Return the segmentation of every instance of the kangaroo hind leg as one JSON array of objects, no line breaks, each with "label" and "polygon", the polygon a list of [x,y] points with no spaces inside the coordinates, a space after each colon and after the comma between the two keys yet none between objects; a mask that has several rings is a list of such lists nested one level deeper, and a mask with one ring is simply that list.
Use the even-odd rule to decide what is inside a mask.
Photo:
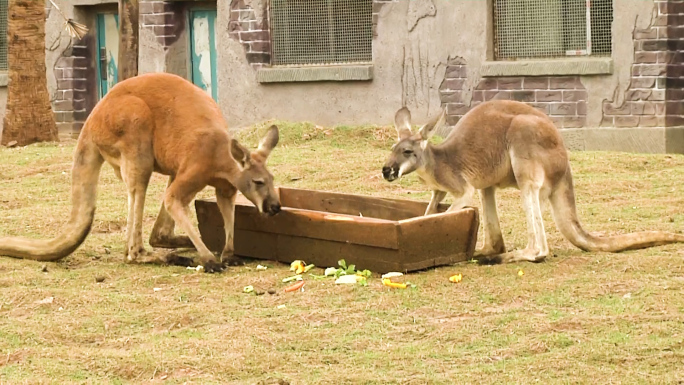
[{"label": "kangaroo hind leg", "polygon": [[[178,248],[195,248],[189,237],[175,234],[175,221],[166,209],[164,202],[162,202],[159,213],[157,217],[150,235],[149,242],[152,247],[173,249]],[[175,178],[170,177],[167,185],[167,189]]]},{"label": "kangaroo hind leg", "polygon": [[125,158],[122,160],[121,175],[127,187],[128,197],[127,237],[125,262],[130,263],[137,262],[139,258],[148,254],[143,245],[142,230],[142,226],[146,194],[153,169],[153,159],[139,152],[133,160]]},{"label": "kangaroo hind leg", "polygon": [[489,257],[499,255],[505,253],[505,245],[501,230],[497,211],[495,195],[496,187],[489,187],[484,189],[480,190],[480,196],[483,213],[483,220],[484,240],[482,248],[476,252],[475,258],[484,262],[488,262]]}]

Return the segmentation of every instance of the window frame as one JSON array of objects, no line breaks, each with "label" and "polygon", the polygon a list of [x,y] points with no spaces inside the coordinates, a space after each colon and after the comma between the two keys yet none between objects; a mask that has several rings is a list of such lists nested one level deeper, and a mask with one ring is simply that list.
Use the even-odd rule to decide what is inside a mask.
[{"label": "window frame", "polygon": [[0,0],[1,3],[5,5],[6,9],[7,17],[4,21],[0,21],[5,23],[5,35],[4,33],[6,47],[4,60],[7,66],[8,67],[4,69],[0,69],[0,87],[7,87],[9,79],[8,77],[9,65],[8,61],[9,45],[7,41],[7,33],[9,21],[9,0]]},{"label": "window frame", "polygon": [[[487,42],[487,49],[486,60],[481,63],[481,76],[486,77],[519,76],[554,76],[577,75],[609,75],[614,73],[613,48],[609,55],[563,56],[549,57],[523,58],[517,59],[513,58],[497,59],[495,55],[495,40],[496,36],[495,25],[495,0],[487,0],[488,24],[486,36]],[[611,42],[614,35],[613,23],[611,23]],[[615,2],[613,0],[612,5],[614,13]]]},{"label": "window frame", "polygon": [[[271,65],[257,69],[257,82],[262,83],[303,82],[334,81],[371,81],[373,78],[374,48],[375,40],[372,34],[370,35],[371,59],[369,62],[353,62],[301,64],[273,64],[273,55],[274,45],[273,40],[272,3],[269,1],[267,12],[271,38]],[[371,16],[371,22],[370,28],[373,28]],[[372,8],[373,1],[369,0]],[[371,15],[373,11],[371,7]]]}]

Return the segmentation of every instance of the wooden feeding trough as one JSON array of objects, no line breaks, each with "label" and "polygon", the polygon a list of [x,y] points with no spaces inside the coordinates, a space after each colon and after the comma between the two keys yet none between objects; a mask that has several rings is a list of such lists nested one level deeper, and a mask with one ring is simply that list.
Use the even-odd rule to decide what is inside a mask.
[{"label": "wooden feeding trough", "polygon": [[[345,259],[348,264],[355,264],[358,269],[367,269],[379,273],[394,271],[408,272],[443,265],[451,264],[472,258],[477,238],[479,219],[477,209],[468,207],[458,211],[446,213],[447,205],[440,205],[440,214],[423,216],[427,203],[407,200],[379,198],[367,196],[288,188],[279,188],[282,210],[277,216],[269,217],[260,215],[251,202],[239,194],[236,202],[234,246],[236,255],[288,263],[300,259],[320,267],[337,266],[338,260]],[[195,205],[201,236],[206,245],[213,251],[220,252],[226,242],[222,218],[215,200],[196,200]]]}]

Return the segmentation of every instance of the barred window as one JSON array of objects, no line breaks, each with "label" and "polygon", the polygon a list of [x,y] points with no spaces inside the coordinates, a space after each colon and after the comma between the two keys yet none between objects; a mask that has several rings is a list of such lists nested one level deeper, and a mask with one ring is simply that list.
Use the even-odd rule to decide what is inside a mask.
[{"label": "barred window", "polygon": [[497,60],[528,58],[544,58],[574,56],[607,56],[611,54],[611,27],[613,19],[613,11],[612,0],[494,0],[494,27],[495,31],[494,56]]},{"label": "barred window", "polygon": [[272,65],[310,65],[372,62],[372,0],[271,0],[270,9],[270,18],[272,41]]},{"label": "barred window", "polygon": [[7,35],[8,15],[8,0],[0,0],[0,71],[8,71],[8,39]]}]

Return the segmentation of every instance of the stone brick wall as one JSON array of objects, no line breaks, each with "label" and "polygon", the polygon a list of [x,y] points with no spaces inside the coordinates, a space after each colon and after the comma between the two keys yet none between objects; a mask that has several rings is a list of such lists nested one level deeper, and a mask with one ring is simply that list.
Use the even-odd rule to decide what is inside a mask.
[{"label": "stone brick wall", "polygon": [[660,25],[657,26],[658,32],[658,39],[666,39],[667,43],[667,51],[660,55],[665,57],[667,65],[665,79],[666,90],[665,94],[666,108],[666,126],[670,127],[677,126],[684,126],[684,1],[680,0],[671,0],[669,1],[657,1],[658,8],[661,15],[667,15],[667,28]]},{"label": "stone brick wall", "polygon": [[644,29],[637,29],[633,32],[634,46],[634,60],[631,70],[631,82],[621,101],[603,101],[603,118],[600,126],[615,127],[644,127],[665,126],[666,88],[665,76],[667,71],[668,62],[672,59],[672,54],[668,51],[667,28],[667,1],[656,2],[651,26]]},{"label": "stone brick wall", "polygon": [[54,72],[57,82],[57,89],[54,96],[53,107],[55,118],[59,132],[63,134],[70,134],[79,132],[83,125],[88,114],[87,101],[89,97],[87,89],[89,54],[87,44],[89,39],[85,38],[75,45],[62,57],[56,63]]},{"label": "stone brick wall", "polygon": [[167,48],[179,38],[186,24],[183,18],[182,4],[176,3],[170,1],[142,0],[139,5],[140,18],[141,28],[152,29],[158,41],[163,47]]},{"label": "stone brick wall", "polygon": [[586,108],[587,92],[577,76],[543,76],[539,77],[510,77],[486,78],[480,81],[473,92],[471,108],[482,102],[494,99],[500,99],[515,100],[527,103],[550,116],[558,128],[575,128],[584,126],[586,119]]},{"label": "stone brick wall", "polygon": [[603,105],[603,114],[602,126],[617,127],[651,127],[680,126],[684,125],[684,90],[684,0],[656,0],[652,19],[648,28],[635,30],[633,34],[634,44],[634,62],[631,69],[631,82],[620,105],[615,101],[605,101]]},{"label": "stone brick wall", "polygon": [[447,124],[453,125],[472,108],[485,101],[496,99],[515,100],[527,103],[550,116],[558,128],[573,128],[582,127],[586,124],[587,104],[587,92],[577,76],[501,77],[482,78],[473,91],[470,105],[464,102],[464,89],[467,76],[465,61],[461,58],[455,58],[448,61],[445,74],[445,78],[440,87],[440,98],[447,111]]},{"label": "stone brick wall", "polygon": [[455,125],[458,121],[468,110],[470,106],[464,103],[464,88],[467,77],[465,60],[459,56],[448,60],[444,79],[439,88],[440,99],[442,103],[447,109],[447,125]]},{"label": "stone brick wall", "polygon": [[247,59],[253,68],[257,69],[269,64],[271,59],[271,48],[269,24],[266,10],[264,9],[262,18],[258,19],[255,10],[245,4],[243,0],[232,0],[230,8],[229,34],[233,39],[242,43],[245,49]]}]

